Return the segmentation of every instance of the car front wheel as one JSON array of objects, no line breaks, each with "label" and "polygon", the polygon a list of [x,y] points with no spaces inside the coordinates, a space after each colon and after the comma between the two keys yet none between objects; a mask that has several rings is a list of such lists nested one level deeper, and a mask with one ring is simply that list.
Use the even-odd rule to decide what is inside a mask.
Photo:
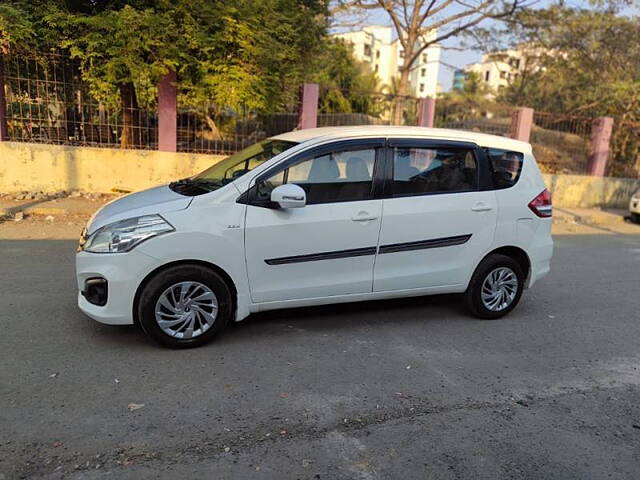
[{"label": "car front wheel", "polygon": [[475,271],[465,294],[465,298],[468,309],[477,317],[485,319],[494,319],[502,317],[515,308],[521,297],[525,280],[525,276],[519,264],[510,257],[498,254],[492,254],[485,258],[478,266]]},{"label": "car front wheel", "polygon": [[187,348],[201,345],[209,341],[226,326],[231,317],[233,304],[230,289],[221,277],[210,269],[200,265],[181,265],[168,268],[158,273],[147,282],[140,295],[138,305],[138,318],[141,326],[147,334],[162,344],[174,348]]}]

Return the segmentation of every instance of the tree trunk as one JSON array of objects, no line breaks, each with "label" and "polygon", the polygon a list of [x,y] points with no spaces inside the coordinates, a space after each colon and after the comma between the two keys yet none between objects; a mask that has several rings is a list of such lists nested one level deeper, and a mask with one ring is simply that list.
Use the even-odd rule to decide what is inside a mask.
[{"label": "tree trunk", "polygon": [[122,104],[123,116],[123,126],[121,138],[121,148],[128,148],[132,146],[141,146],[141,135],[139,117],[140,119],[140,113],[134,86],[130,81],[119,85]]},{"label": "tree trunk", "polygon": [[397,97],[394,102],[393,125],[403,125],[403,115],[407,101],[407,96],[409,92],[409,86],[410,68],[411,66],[406,64],[407,60],[406,51],[405,54],[405,63],[401,70],[398,85]]}]

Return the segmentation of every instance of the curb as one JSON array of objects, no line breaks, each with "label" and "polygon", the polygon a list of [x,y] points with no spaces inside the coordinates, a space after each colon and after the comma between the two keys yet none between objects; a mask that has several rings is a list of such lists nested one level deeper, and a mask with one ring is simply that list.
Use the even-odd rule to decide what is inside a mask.
[{"label": "curb", "polygon": [[64,215],[69,213],[67,209],[58,207],[42,207],[37,205],[50,201],[52,199],[46,199],[32,203],[28,203],[8,208],[0,208],[0,222],[12,220],[17,214],[22,213],[26,215]]},{"label": "curb", "polygon": [[64,208],[54,207],[28,207],[23,210],[22,209],[23,213],[31,215],[64,215],[68,213],[68,210]]},{"label": "curb", "polygon": [[555,217],[553,223],[558,224],[564,224],[575,223],[590,226],[601,226],[622,224],[626,222],[624,216],[606,212],[595,212],[584,215],[574,213],[568,210],[557,208],[558,211],[562,212],[562,216]]}]

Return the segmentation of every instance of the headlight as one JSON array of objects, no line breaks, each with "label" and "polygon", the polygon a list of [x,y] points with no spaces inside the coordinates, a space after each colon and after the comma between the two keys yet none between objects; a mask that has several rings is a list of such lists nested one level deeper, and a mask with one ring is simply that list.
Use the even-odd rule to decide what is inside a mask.
[{"label": "headlight", "polygon": [[85,251],[95,253],[117,253],[129,251],[137,245],[146,240],[164,233],[174,231],[174,228],[159,215],[147,215],[117,222],[104,226],[89,236],[81,247]]}]

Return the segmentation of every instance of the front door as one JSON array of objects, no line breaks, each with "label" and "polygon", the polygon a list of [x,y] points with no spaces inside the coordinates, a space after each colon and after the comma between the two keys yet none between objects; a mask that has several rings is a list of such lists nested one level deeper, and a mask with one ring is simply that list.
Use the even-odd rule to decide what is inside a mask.
[{"label": "front door", "polygon": [[[319,147],[295,157],[261,175],[249,192],[245,224],[246,260],[252,301],[258,303],[305,299],[350,294],[368,293],[372,291],[373,269],[382,214],[382,199],[375,199],[374,181],[377,159],[383,150],[384,139],[345,141]],[[269,202],[271,189],[284,183],[297,184],[305,190],[307,205],[301,208],[277,208]]]},{"label": "front door", "polygon": [[374,292],[436,287],[451,288],[464,288],[479,258],[492,244],[496,227],[497,209],[494,191],[483,191],[479,186],[484,160],[473,143],[398,140],[391,140],[387,158],[387,182],[385,186],[384,214],[379,241],[379,251],[374,274]]}]

